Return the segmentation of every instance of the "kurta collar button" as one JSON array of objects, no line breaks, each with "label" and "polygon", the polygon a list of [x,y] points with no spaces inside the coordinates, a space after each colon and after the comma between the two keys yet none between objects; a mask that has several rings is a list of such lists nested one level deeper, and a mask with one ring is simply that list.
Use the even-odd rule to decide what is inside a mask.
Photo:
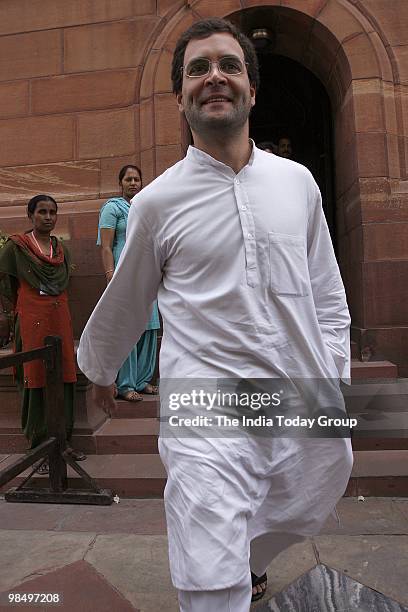
[{"label": "kurta collar button", "polygon": [[243,205],[242,207],[241,205],[241,210],[244,211],[248,210],[247,209],[247,206]]},{"label": "kurta collar button", "polygon": [[253,234],[249,233],[247,235],[248,240],[249,239],[253,239]]}]

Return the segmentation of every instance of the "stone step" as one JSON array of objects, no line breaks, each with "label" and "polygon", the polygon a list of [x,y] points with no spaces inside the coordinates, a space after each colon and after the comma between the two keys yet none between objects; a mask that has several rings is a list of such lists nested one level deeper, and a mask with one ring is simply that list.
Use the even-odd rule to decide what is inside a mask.
[{"label": "stone step", "polygon": [[[96,433],[94,437],[95,441],[92,445],[87,445],[85,441],[89,440],[89,436],[73,435],[73,445],[91,454],[111,454],[116,452],[121,454],[150,453],[157,453],[157,438],[159,431],[159,419],[138,419],[113,419],[106,422]],[[391,409],[386,411],[366,411],[358,412],[350,411],[349,416],[357,419],[358,423],[353,432],[353,449],[358,450],[373,450],[378,449],[401,450],[408,449],[408,405],[404,410],[396,411]]]},{"label": "stone step", "polygon": [[157,442],[159,430],[159,420],[154,418],[124,419],[119,418],[106,421],[95,433],[93,437],[77,435],[73,435],[72,443],[75,448],[78,448],[88,454],[107,455],[116,454],[153,454],[158,453]]},{"label": "stone step", "polygon": [[158,396],[143,395],[143,400],[138,402],[131,402],[119,399],[117,401],[117,412],[111,416],[115,419],[135,419],[156,418],[159,416],[160,404]]},{"label": "stone step", "polygon": [[401,378],[396,380],[376,381],[368,382],[355,380],[351,385],[342,385],[342,390],[345,400],[348,412],[352,414],[371,414],[370,421],[378,420],[378,417],[389,412],[403,412],[408,411],[408,379]]},{"label": "stone step", "polygon": [[[120,497],[149,498],[162,496],[166,479],[165,471],[158,455],[150,454],[109,454],[89,456],[87,460],[81,463],[91,476],[95,478],[101,487],[110,489]],[[408,497],[408,450],[388,450],[386,451],[355,451],[354,456],[354,466],[345,496]],[[83,488],[79,476],[69,467],[68,472],[68,487],[73,488]],[[0,459],[0,469],[5,468],[21,455],[2,455]],[[18,486],[30,471],[27,471],[0,489],[2,493],[13,486]],[[33,486],[48,486],[48,478],[44,476],[34,476],[31,481]]]},{"label": "stone step", "polygon": [[[158,454],[107,454],[103,455],[91,455],[84,461],[79,463],[92,477],[96,479],[101,488],[106,488],[111,490],[120,497],[149,498],[162,497],[166,479],[166,474]],[[81,479],[72,469],[68,466],[68,488],[86,488]],[[31,471],[27,470],[0,489],[2,493],[13,487],[18,486]],[[32,486],[48,486],[48,476],[34,475],[30,482]],[[0,456],[0,470],[5,468],[22,455]]]},{"label": "stone step", "polygon": [[346,496],[350,496],[397,497],[408,497],[408,450],[364,450],[354,452],[354,464],[351,478],[346,492]]},{"label": "stone step", "polygon": [[392,436],[388,437],[380,435],[376,437],[372,435],[368,437],[353,436],[352,441],[353,449],[356,451],[367,451],[404,450],[408,451],[408,436],[406,430],[399,435]]},{"label": "stone step", "polygon": [[352,359],[351,364],[351,375],[352,381],[362,380],[383,379],[397,379],[398,375],[398,369],[396,365],[388,361],[377,361],[363,362],[356,359]]},{"label": "stone step", "polygon": [[353,449],[358,450],[374,450],[378,449],[387,450],[408,450],[408,379],[400,379],[396,382],[386,382],[354,383],[350,386],[343,386],[347,410],[350,417],[357,418],[358,423],[357,428],[353,430]]},{"label": "stone step", "polygon": [[358,414],[350,414],[350,417],[356,417],[358,421],[357,429],[353,429],[352,441],[354,450],[358,451],[393,450],[408,450],[408,411],[395,412],[390,410],[384,413],[372,411]]},{"label": "stone step", "polygon": [[[89,455],[130,454],[154,454],[158,453],[157,440],[160,422],[156,419],[139,419],[114,419],[106,421],[93,436],[87,435],[74,434],[72,442],[73,446]],[[357,418],[358,422],[357,428],[353,430],[352,440],[354,450],[358,451],[371,450],[408,450],[408,411],[398,412],[389,411],[385,413],[366,412],[362,413],[349,412],[350,417]],[[20,431],[2,436],[1,453],[24,453],[28,444]]]},{"label": "stone step", "polygon": [[[72,445],[76,448],[80,449],[87,454],[128,454],[157,453],[157,439],[159,431],[159,421],[155,418],[117,418],[108,420],[92,435],[88,434],[74,433],[72,439]],[[25,452],[27,448],[27,442],[21,431],[13,428],[6,428],[0,438],[0,453],[7,453]]]}]

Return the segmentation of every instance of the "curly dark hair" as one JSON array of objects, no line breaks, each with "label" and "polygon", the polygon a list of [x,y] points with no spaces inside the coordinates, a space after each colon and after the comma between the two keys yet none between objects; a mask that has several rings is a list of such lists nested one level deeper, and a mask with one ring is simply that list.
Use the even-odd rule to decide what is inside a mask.
[{"label": "curly dark hair", "polygon": [[253,45],[247,36],[240,32],[236,26],[224,19],[214,17],[196,22],[185,31],[180,37],[177,43],[173,56],[171,75],[173,88],[173,92],[176,94],[180,93],[182,88],[182,73],[181,68],[183,67],[185,50],[190,40],[197,39],[205,39],[215,33],[229,33],[236,39],[242,48],[248,72],[249,81],[256,91],[259,87],[259,69],[257,56]]}]

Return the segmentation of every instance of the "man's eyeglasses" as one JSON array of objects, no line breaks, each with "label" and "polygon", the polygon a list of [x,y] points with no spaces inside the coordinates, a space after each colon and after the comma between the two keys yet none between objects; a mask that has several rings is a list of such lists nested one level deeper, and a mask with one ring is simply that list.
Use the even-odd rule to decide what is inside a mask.
[{"label": "man's eyeglasses", "polygon": [[207,75],[211,73],[212,65],[216,64],[221,73],[228,76],[233,76],[241,74],[244,72],[244,68],[247,63],[242,61],[236,57],[224,57],[216,61],[212,61],[206,58],[197,58],[192,60],[185,66],[181,68],[186,77],[193,78],[208,76]]}]

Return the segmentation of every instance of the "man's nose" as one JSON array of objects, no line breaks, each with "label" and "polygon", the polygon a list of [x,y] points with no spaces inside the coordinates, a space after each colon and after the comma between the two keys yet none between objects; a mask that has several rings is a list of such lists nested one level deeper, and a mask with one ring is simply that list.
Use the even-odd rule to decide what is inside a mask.
[{"label": "man's nose", "polygon": [[206,80],[212,82],[217,82],[224,81],[226,80],[225,76],[220,70],[219,66],[217,62],[212,62],[211,64],[210,71],[208,75]]}]

